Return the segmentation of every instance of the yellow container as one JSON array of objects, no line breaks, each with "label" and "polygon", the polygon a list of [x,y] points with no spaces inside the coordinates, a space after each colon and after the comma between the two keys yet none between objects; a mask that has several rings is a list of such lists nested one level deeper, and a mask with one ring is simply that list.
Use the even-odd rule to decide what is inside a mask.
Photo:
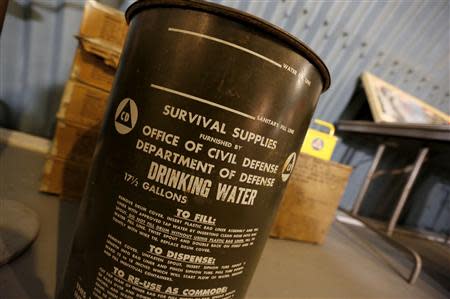
[{"label": "yellow container", "polygon": [[315,157],[321,159],[326,160],[330,160],[334,150],[338,138],[334,135],[335,129],[333,124],[318,119],[314,119],[315,124],[328,128],[330,132],[326,133],[315,129],[310,128],[308,130],[301,148],[301,152]]}]

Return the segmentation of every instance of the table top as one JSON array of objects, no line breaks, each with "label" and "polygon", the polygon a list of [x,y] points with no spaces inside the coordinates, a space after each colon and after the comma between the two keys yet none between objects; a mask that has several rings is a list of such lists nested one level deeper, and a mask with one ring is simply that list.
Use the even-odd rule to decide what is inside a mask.
[{"label": "table top", "polygon": [[[268,241],[246,297],[250,299],[291,298],[450,298],[450,293],[431,279],[426,273],[422,273],[416,285],[409,285],[396,271],[406,274],[410,266],[407,261],[398,264],[398,270],[393,270],[378,256],[372,253],[360,242],[362,237],[374,242],[383,242],[370,232],[356,233],[341,224],[334,223],[325,242],[320,246],[300,242],[270,239]],[[78,202],[62,201],[56,197],[37,192],[39,181],[45,158],[44,154],[0,144],[0,167],[1,179],[0,200],[19,200],[38,213],[41,223],[40,232],[36,241],[24,254],[9,264],[0,268],[0,298],[22,298],[45,299],[54,298],[54,288],[61,278],[64,265],[66,261],[78,210]]]},{"label": "table top", "polygon": [[380,135],[394,137],[411,138],[415,139],[430,140],[445,142],[450,142],[450,125],[436,125],[414,124],[388,123],[377,123],[369,121],[347,120],[342,120],[337,122],[336,127],[337,131],[348,133],[358,133]]}]

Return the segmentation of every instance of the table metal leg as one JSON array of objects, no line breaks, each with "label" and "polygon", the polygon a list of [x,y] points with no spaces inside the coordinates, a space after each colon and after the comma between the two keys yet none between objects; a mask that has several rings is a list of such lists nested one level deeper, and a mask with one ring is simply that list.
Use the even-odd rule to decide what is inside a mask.
[{"label": "table metal leg", "polygon": [[[346,211],[342,210],[350,216],[362,222],[365,226],[367,228],[376,233],[386,241],[393,246],[405,253],[409,255],[412,259],[414,265],[409,275],[406,279],[410,284],[414,284],[419,276],[421,272],[422,266],[422,259],[418,252],[410,247],[395,240],[389,236],[383,231],[374,226],[366,220],[359,216],[355,216]],[[366,243],[375,250],[379,250],[374,247],[369,244],[370,243],[364,242]]]},{"label": "table metal leg", "polygon": [[366,194],[371,181],[380,161],[384,152],[386,145],[381,143],[378,147],[371,165],[364,182],[353,205],[352,210],[352,215],[358,215],[358,213],[365,195]]},{"label": "table metal leg", "polygon": [[415,181],[424,162],[428,153],[429,149],[427,148],[422,148],[420,151],[414,164],[413,170],[411,172],[407,182],[403,190],[399,200],[391,217],[389,223],[387,230],[387,235],[392,236],[396,225],[410,192]]}]

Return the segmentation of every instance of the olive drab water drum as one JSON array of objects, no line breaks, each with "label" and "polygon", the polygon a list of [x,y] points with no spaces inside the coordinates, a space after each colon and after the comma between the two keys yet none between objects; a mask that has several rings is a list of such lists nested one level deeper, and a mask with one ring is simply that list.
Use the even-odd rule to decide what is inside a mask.
[{"label": "olive drab water drum", "polygon": [[277,208],[297,159],[299,150],[319,96],[330,84],[329,72],[320,58],[301,42],[279,29],[257,18],[223,6],[196,1],[144,1],[135,2],[126,12],[129,30],[88,180],[70,256],[63,281],[58,292],[59,299],[78,298],[244,298],[269,232]]}]

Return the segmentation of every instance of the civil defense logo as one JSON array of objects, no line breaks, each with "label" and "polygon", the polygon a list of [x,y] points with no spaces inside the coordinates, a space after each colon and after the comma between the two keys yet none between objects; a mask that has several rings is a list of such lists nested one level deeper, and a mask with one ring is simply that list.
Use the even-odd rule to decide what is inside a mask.
[{"label": "civil defense logo", "polygon": [[296,153],[294,152],[290,154],[286,160],[283,166],[282,171],[281,177],[283,182],[286,182],[289,178],[294,168],[296,159]]},{"label": "civil defense logo", "polygon": [[124,98],[119,104],[116,110],[115,115],[115,128],[119,134],[127,134],[133,129],[136,124],[138,116],[138,109],[135,101],[130,98]]}]

